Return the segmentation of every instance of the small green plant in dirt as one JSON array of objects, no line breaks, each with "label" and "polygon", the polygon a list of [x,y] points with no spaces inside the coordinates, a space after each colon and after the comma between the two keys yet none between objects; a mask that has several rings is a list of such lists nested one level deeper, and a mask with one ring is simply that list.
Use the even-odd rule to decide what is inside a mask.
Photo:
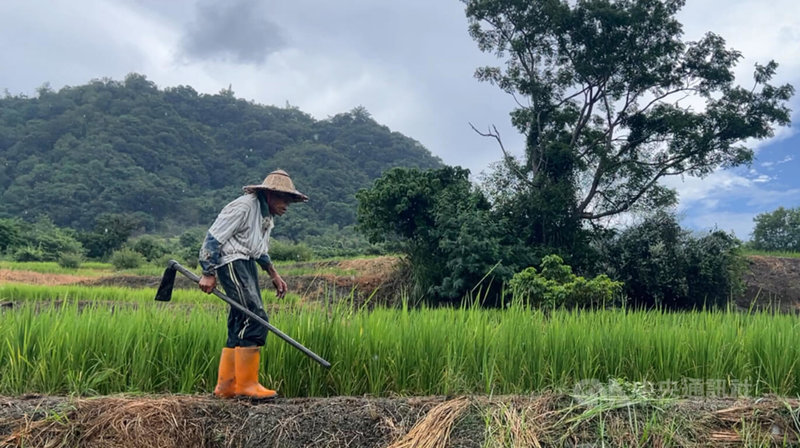
[{"label": "small green plant in dirt", "polygon": [[588,280],[573,273],[571,267],[563,264],[563,259],[557,255],[548,255],[543,258],[540,273],[533,267],[529,267],[513,276],[509,283],[514,299],[535,307],[550,309],[562,307],[581,307],[594,306],[612,303],[615,299],[621,297],[623,283],[613,281],[603,274]]}]

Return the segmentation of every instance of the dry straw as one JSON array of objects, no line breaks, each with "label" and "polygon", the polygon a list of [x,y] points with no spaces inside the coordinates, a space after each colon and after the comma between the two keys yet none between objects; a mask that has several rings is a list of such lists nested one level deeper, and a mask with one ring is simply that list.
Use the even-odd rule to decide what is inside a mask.
[{"label": "dry straw", "polygon": [[443,402],[429,411],[426,416],[413,427],[410,432],[387,448],[446,448],[452,428],[455,422],[469,406],[470,400],[466,397],[460,397],[455,399]]},{"label": "dry straw", "polygon": [[18,429],[9,437],[0,441],[0,446],[17,447],[38,446],[52,448],[64,448],[82,446],[117,448],[150,448],[155,447],[170,448],[206,446],[206,429],[202,415],[202,403],[193,397],[137,398],[112,398],[82,399],[74,401],[74,407],[60,416],[56,415],[42,420],[17,422]]}]

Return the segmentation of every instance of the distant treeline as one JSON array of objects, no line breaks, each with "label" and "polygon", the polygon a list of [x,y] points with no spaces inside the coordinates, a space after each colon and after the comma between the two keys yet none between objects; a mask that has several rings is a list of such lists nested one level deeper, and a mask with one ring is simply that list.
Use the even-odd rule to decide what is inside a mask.
[{"label": "distant treeline", "polygon": [[0,99],[0,218],[20,218],[29,222],[44,214],[57,226],[86,231],[97,230],[99,217],[115,215],[132,217],[141,232],[181,233],[185,228],[208,226],[223,205],[239,195],[243,185],[261,182],[268,172],[280,168],[289,171],[299,189],[311,197],[310,203],[292,208],[274,232],[277,237],[297,241],[324,239],[342,231],[351,236],[356,214],[356,191],[367,186],[390,167],[441,168],[442,162],[416,141],[375,122],[362,106],[320,121],[293,107],[270,107],[236,98],[230,88],[213,95],[200,94],[188,85],[161,89],[141,74],[129,74],[124,81],[105,79],[54,91],[46,84],[38,89],[37,97],[7,95]]}]

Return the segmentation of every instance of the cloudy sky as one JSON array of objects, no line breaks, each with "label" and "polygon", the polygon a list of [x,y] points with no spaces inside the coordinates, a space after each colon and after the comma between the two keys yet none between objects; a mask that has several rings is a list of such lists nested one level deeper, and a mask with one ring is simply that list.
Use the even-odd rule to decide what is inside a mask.
[{"label": "cloudy sky", "polygon": [[[477,175],[500,156],[496,142],[478,136],[468,127],[471,122],[481,129],[496,125],[507,148],[518,154],[523,140],[509,125],[508,113],[516,106],[512,99],[494,87],[473,79],[475,67],[496,63],[494,57],[481,53],[469,36],[462,3],[457,0],[85,0],[1,0],[0,5],[0,91],[33,96],[36,88],[46,83],[55,89],[105,77],[121,80],[130,72],[142,73],[161,88],[188,84],[200,92],[215,93],[231,85],[236,96],[264,104],[283,106],[288,103],[321,119],[364,105],[378,122],[419,141],[447,164],[464,166]],[[792,98],[793,127],[780,130],[773,139],[756,143],[758,158],[751,167],[717,172],[705,179],[670,179],[667,183],[680,191],[683,225],[699,230],[717,227],[748,239],[754,215],[780,207],[800,207],[800,158],[795,153],[800,146],[800,98]],[[791,83],[800,89],[800,3],[795,0],[689,0],[679,16],[687,39],[697,39],[708,30],[718,33],[745,56],[736,72],[742,84],[750,85],[753,63],[775,60],[780,64],[776,81]]]}]

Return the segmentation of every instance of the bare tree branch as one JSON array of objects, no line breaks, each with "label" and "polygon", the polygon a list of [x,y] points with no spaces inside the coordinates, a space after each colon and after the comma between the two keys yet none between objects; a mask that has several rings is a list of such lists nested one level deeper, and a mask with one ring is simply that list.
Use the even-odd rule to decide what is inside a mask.
[{"label": "bare tree branch", "polygon": [[533,186],[528,178],[518,169],[515,163],[513,163],[513,157],[506,150],[503,144],[498,131],[493,124],[491,131],[484,133],[480,131],[471,123],[469,123],[470,127],[480,136],[493,138],[497,141],[504,156],[504,161],[509,169],[514,172],[519,180],[529,186]]}]

